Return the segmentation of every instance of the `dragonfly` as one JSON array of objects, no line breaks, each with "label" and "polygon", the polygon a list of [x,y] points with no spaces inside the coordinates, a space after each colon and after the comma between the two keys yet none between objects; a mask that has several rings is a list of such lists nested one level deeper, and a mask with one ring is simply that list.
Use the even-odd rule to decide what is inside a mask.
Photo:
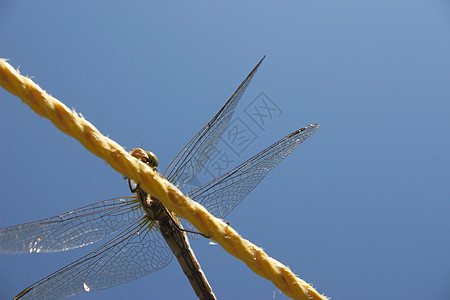
[{"label": "dragonfly", "polygon": [[[93,244],[109,238],[106,243],[83,257],[24,289],[13,299],[58,299],[71,297],[86,292],[108,288],[134,280],[165,267],[170,263],[175,255],[199,299],[216,299],[190,246],[186,233],[191,231],[192,225],[187,221],[180,219],[157,199],[148,194],[140,188],[138,183],[129,182],[129,186],[134,195],[114,198],[95,203],[46,219],[0,229],[0,254],[40,253],[65,251]],[[313,124],[293,132],[228,172],[185,194],[202,205],[215,216],[223,219],[253,190],[272,169],[316,131],[318,124]],[[219,111],[188,143],[173,160],[162,175],[181,190],[187,187],[197,176],[207,163],[229,124],[239,101],[265,57],[265,55],[253,69]],[[158,161],[154,153],[138,148],[129,153],[157,170]]]}]

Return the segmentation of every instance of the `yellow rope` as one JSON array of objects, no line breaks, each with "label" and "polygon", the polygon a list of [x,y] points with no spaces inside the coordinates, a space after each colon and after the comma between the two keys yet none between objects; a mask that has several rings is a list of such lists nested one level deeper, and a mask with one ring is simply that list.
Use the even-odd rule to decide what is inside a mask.
[{"label": "yellow rope", "polygon": [[0,83],[6,90],[20,98],[24,102],[30,106],[32,110],[41,116],[47,118],[53,122],[55,126],[68,135],[74,137],[92,153],[108,162],[115,170],[138,183],[145,191],[161,200],[167,207],[178,215],[188,220],[201,232],[220,244],[227,252],[246,263],[255,273],[271,281],[286,295],[295,299],[328,299],[321,295],[311,286],[293,274],[290,269],[268,255],[259,247],[244,239],[226,223],[210,214],[203,206],[183,195],[176,187],[156,173],[147,165],[138,161],[114,141],[104,136],[90,123],[81,116],[47,93],[30,79],[23,76],[4,60],[0,58]]}]

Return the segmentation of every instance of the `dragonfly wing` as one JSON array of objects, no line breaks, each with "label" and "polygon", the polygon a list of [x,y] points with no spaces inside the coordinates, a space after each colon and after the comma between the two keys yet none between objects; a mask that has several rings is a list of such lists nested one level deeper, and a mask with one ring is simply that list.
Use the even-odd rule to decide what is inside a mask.
[{"label": "dragonfly wing", "polygon": [[226,103],[210,122],[205,125],[192,139],[174,159],[164,173],[164,176],[181,190],[195,178],[207,162],[225,130],[229,125],[231,118],[240,99],[264,58],[264,56],[237,89]]},{"label": "dragonfly wing", "polygon": [[305,140],[316,131],[319,125],[315,124],[303,128],[290,134],[229,172],[190,192],[187,195],[204,206],[214,215],[219,218],[223,218],[237,206],[261,181],[267,174],[272,169]]},{"label": "dragonfly wing", "polygon": [[139,208],[139,203],[133,195],[129,197],[115,198],[99,202],[50,218],[0,229],[0,254],[13,254],[38,252],[54,252],[63,251],[80,247],[94,243],[124,228],[143,215],[143,213]]},{"label": "dragonfly wing", "polygon": [[82,293],[107,288],[135,280],[149,273],[160,269],[168,265],[173,257],[172,253],[161,234],[155,222],[142,217],[113,239],[84,257],[76,261],[27,288],[18,295],[16,299],[60,299],[70,297]]}]

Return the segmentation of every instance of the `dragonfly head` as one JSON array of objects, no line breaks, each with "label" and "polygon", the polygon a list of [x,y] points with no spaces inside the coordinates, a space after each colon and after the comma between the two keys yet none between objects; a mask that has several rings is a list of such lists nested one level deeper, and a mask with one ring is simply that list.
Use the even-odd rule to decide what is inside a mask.
[{"label": "dragonfly head", "polygon": [[153,152],[144,150],[141,148],[137,148],[130,151],[130,154],[143,162],[147,164],[155,170],[157,169],[158,165],[158,161],[157,157]]}]

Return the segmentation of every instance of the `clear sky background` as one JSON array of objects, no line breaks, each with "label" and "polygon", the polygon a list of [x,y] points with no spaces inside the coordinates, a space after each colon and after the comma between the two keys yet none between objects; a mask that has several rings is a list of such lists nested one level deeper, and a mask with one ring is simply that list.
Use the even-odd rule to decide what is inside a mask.
[{"label": "clear sky background", "polygon": [[[246,238],[258,245],[320,291],[333,299],[450,299],[450,6],[448,1],[347,1],[220,2],[174,1],[170,3],[143,1],[0,1],[0,55],[50,93],[82,114],[101,131],[128,149],[142,145],[158,155],[162,170],[198,130],[210,120],[263,55],[268,55],[242,100],[241,111],[263,91],[280,108],[281,114],[273,118],[263,130],[255,129],[258,138],[241,157],[247,158],[291,132],[312,123],[321,123],[318,131],[275,169],[261,183],[226,220]],[[0,89],[0,226],[4,227],[52,216],[101,200],[130,193],[121,175],[86,150],[75,140],[61,133],[47,120],[36,115],[16,97]],[[272,283],[252,273],[245,265],[205,239],[190,242],[219,299],[286,299]],[[0,299],[9,299],[36,281],[95,249],[96,245],[61,253],[6,256],[0,258]],[[78,299],[196,299],[177,262],[173,261],[168,267],[130,283],[109,289],[81,295]]]}]

